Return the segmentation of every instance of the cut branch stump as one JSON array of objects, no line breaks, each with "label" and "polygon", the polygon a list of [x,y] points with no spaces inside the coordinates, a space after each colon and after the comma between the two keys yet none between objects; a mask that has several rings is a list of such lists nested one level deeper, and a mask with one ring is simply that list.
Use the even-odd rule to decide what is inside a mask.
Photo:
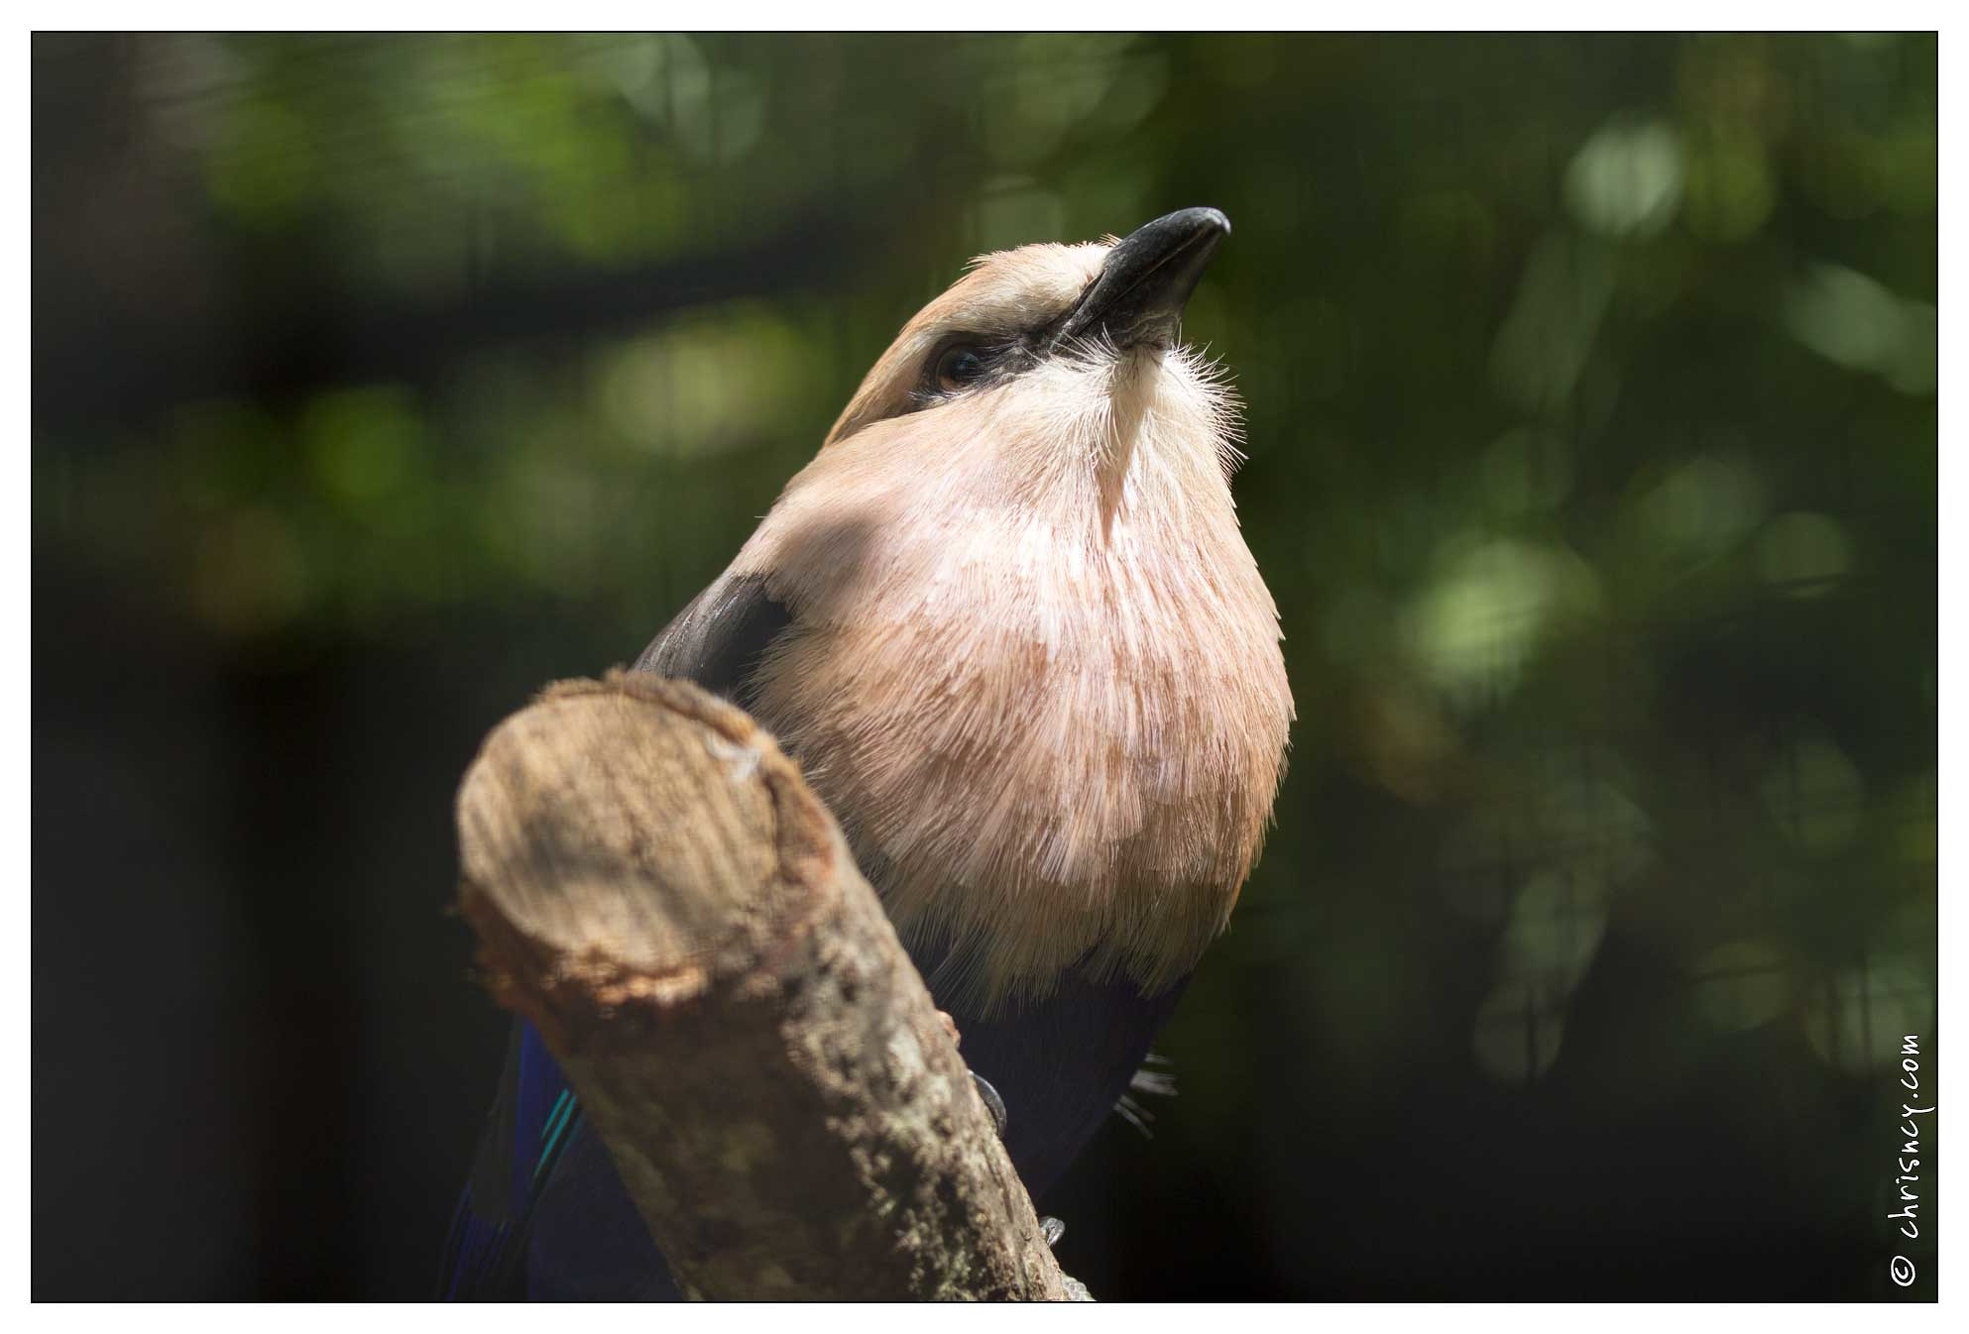
[{"label": "cut branch stump", "polygon": [[1080,1286],[1064,1278],[950,1034],[828,811],[771,737],[739,709],[685,682],[616,671],[603,680],[559,683],[490,734],[458,794],[462,913],[478,935],[483,976],[495,1000],[535,1023],[571,1081],[680,1285],[691,1295],[727,1299],[1063,1299]]}]

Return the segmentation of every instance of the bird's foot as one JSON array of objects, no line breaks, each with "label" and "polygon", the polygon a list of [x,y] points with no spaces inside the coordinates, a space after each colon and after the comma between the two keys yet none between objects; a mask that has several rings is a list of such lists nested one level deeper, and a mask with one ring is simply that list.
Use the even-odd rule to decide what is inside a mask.
[{"label": "bird's foot", "polygon": [[[1057,1217],[1043,1216],[1039,1220],[1040,1232],[1049,1249],[1056,1249],[1066,1230],[1064,1222]],[[1085,1284],[1063,1272],[1062,1277],[1066,1299],[1071,1301],[1091,1302],[1095,1300]]]},{"label": "bird's foot", "polygon": [[1008,1124],[1008,1113],[1004,1101],[992,1084],[974,1071],[970,1071],[971,1077],[982,1101],[990,1115],[999,1138],[1003,1140]]},{"label": "bird's foot", "polygon": [[[999,1138],[1003,1140],[1008,1122],[1008,1115],[1005,1103],[993,1085],[973,1070],[969,1072],[982,1101],[990,1115]],[[961,1034],[952,1015],[946,1011],[938,1010],[937,1014],[953,1042],[961,1048]]]}]

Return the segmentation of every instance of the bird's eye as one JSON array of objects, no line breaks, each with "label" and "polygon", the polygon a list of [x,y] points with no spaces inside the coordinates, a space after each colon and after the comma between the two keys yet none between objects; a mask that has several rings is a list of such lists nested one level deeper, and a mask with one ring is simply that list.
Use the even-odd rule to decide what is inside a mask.
[{"label": "bird's eye", "polygon": [[941,352],[935,367],[935,377],[938,387],[945,392],[954,392],[974,383],[984,376],[988,366],[976,347],[968,344],[956,344]]}]

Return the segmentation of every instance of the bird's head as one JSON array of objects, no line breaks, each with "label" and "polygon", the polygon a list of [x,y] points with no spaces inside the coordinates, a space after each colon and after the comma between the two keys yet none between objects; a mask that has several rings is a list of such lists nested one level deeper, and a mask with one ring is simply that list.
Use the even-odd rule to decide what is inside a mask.
[{"label": "bird's head", "polygon": [[867,450],[933,441],[949,467],[949,451],[961,445],[989,452],[995,486],[1012,474],[1024,479],[1020,497],[1061,500],[1091,479],[1103,530],[1113,521],[1144,419],[1154,417],[1163,437],[1226,468],[1235,460],[1236,406],[1213,366],[1179,342],[1181,313],[1230,223],[1216,208],[1189,208],[1160,217],[1122,239],[1076,245],[1038,244],[981,256],[961,279],[912,318],[865,378],[826,439],[832,446],[872,431]]}]

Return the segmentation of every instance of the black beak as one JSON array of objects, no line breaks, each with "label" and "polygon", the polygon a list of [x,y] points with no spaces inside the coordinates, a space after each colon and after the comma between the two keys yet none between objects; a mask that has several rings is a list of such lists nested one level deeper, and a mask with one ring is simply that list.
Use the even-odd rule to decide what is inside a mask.
[{"label": "black beak", "polygon": [[1054,342],[1104,337],[1120,350],[1143,344],[1166,348],[1174,339],[1181,313],[1218,244],[1232,230],[1225,215],[1212,207],[1178,210],[1146,224],[1113,246],[1097,278],[1066,317]]}]

